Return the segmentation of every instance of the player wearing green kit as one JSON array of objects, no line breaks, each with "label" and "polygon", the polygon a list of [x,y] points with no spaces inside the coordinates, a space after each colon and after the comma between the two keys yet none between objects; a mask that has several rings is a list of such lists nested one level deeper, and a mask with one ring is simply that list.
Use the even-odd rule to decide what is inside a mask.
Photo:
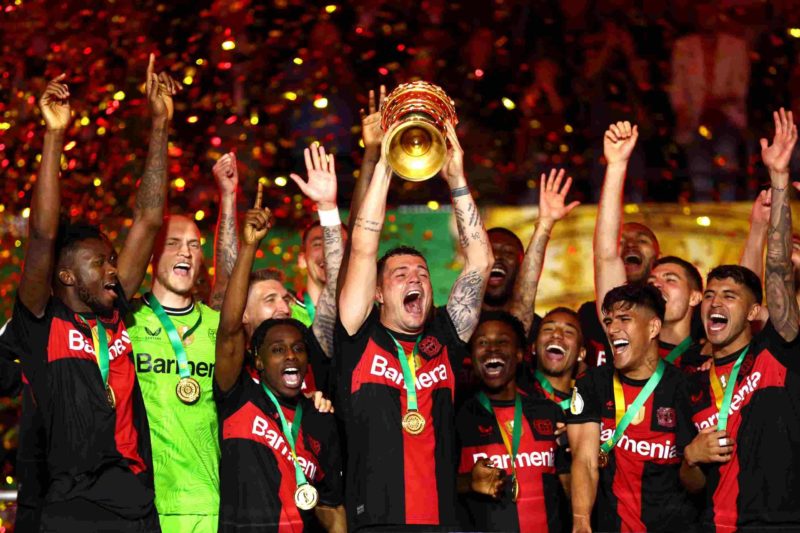
[{"label": "player wearing green kit", "polygon": [[[219,502],[219,446],[217,413],[212,391],[216,336],[219,320],[219,312],[194,299],[192,295],[203,261],[200,232],[194,222],[186,217],[173,215],[166,222],[154,249],[152,290],[136,301],[128,321],[128,330],[133,346],[135,367],[150,422],[157,507],[163,533],[204,533],[217,531]],[[215,266],[217,275],[211,301],[215,301],[215,294],[224,293],[224,285],[233,265],[228,259],[235,256],[236,238],[234,195],[236,186],[235,160],[231,154],[220,159],[214,170],[221,192],[221,209],[215,248],[217,259]]]}]

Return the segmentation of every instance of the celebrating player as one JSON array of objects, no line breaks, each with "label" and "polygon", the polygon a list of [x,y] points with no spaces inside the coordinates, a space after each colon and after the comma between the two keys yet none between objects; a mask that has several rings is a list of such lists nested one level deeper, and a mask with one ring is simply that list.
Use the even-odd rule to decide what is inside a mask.
[{"label": "celebrating player", "polygon": [[613,349],[613,364],[593,369],[576,382],[567,418],[569,440],[572,453],[571,484],[574,530],[581,532],[590,531],[590,514],[597,498],[598,531],[683,531],[695,521],[695,511],[680,483],[681,454],[693,436],[687,379],[682,372],[658,356],[658,337],[664,318],[664,300],[652,285],[621,285],[607,293],[602,308],[609,342]]},{"label": "celebrating player", "polygon": [[393,530],[412,524],[433,528],[455,525],[456,461],[454,454],[453,372],[466,356],[465,344],[476,328],[489,272],[494,262],[485,229],[463,174],[463,153],[452,125],[447,125],[448,155],[442,173],[450,189],[466,265],[454,285],[446,308],[433,308],[431,284],[426,259],[414,248],[402,247],[389,251],[376,263],[392,171],[384,159],[379,162],[353,226],[349,263],[340,295],[336,353],[339,391],[337,410],[344,414],[348,448],[347,503],[350,525],[355,528],[383,526]]},{"label": "celebrating player", "polygon": [[456,423],[460,445],[459,492],[467,493],[466,502],[471,522],[464,527],[481,531],[559,532],[563,530],[562,501],[564,497],[559,481],[559,473],[569,473],[564,450],[556,445],[556,424],[564,419],[563,410],[550,401],[519,392],[515,382],[517,367],[525,350],[524,329],[518,320],[506,312],[488,311],[481,314],[481,320],[470,342],[474,369],[481,382],[481,390],[462,405]]},{"label": "celebrating player", "polygon": [[41,531],[159,531],[158,517],[154,506],[149,428],[131,357],[131,343],[122,318],[128,297],[135,294],[142,282],[162,220],[167,188],[166,163],[167,127],[173,110],[172,97],[181,87],[165,73],[154,74],[151,54],[145,87],[152,118],[150,148],[135,203],[134,220],[119,257],[106,237],[95,227],[75,225],[58,227],[60,197],[58,170],[65,131],[71,121],[68,88],[63,74],[49,83],[39,103],[47,126],[41,170],[32,197],[29,241],[12,324],[24,354],[23,367],[43,420],[47,454],[48,483],[41,521]]},{"label": "celebrating player", "polygon": [[770,318],[762,331],[753,337],[750,323],[758,317],[762,296],[761,284],[757,275],[745,267],[732,265],[717,267],[708,274],[701,311],[713,358],[710,370],[693,375],[694,423],[700,433],[686,450],[686,463],[695,466],[692,473],[701,482],[706,481],[707,508],[703,517],[703,526],[716,531],[753,530],[800,531],[800,479],[796,474],[796,465],[800,464],[800,448],[796,445],[800,431],[800,364],[798,340],[798,309],[792,260],[792,222],[789,198],[789,161],[798,136],[792,113],[782,109],[774,114],[776,132],[772,144],[762,138],[762,158],[769,171],[772,200],[768,235],[766,269],[766,298]]},{"label": "celebrating player", "polygon": [[303,324],[288,318],[273,318],[260,323],[249,341],[260,379],[257,383],[243,367],[247,341],[242,319],[248,297],[249,273],[261,240],[266,236],[270,223],[270,211],[261,207],[262,189],[259,185],[255,208],[247,212],[241,239],[242,243],[223,303],[216,345],[215,393],[221,430],[220,489],[219,531],[223,532],[303,530],[318,521],[329,531],[346,531],[345,512],[341,504],[341,462],[334,416],[319,413],[301,393],[310,351],[319,348]]}]

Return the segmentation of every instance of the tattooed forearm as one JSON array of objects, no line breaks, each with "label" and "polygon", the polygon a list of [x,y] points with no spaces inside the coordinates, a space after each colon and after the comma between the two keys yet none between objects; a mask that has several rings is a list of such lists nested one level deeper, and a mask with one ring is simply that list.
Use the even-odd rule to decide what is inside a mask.
[{"label": "tattooed forearm", "polygon": [[380,221],[372,220],[361,216],[357,216],[354,226],[374,233],[381,233],[383,223]]},{"label": "tattooed forearm", "polygon": [[533,322],[536,295],[540,278],[543,268],[546,250],[550,237],[551,225],[541,221],[537,225],[519,272],[513,292],[510,308],[510,312],[520,320],[528,333]]},{"label": "tattooed forearm", "polygon": [[464,342],[468,341],[477,326],[481,308],[487,277],[477,270],[471,270],[462,274],[454,283],[447,306],[447,310],[459,336]]},{"label": "tattooed forearm", "polygon": [[334,328],[337,311],[336,303],[337,283],[344,253],[341,225],[334,226],[324,226],[323,230],[326,283],[316,307],[316,312],[312,326],[313,331],[325,354],[329,357],[333,357],[333,342]]},{"label": "tattooed forearm", "polygon": [[214,268],[215,272],[213,289],[209,299],[209,306],[216,310],[220,309],[231,273],[236,261],[238,246],[235,206],[235,201],[230,199],[223,199],[217,227],[214,249]]},{"label": "tattooed forearm", "polygon": [[147,160],[144,166],[144,173],[136,195],[136,210],[141,212],[146,210],[159,209],[159,219],[167,194],[167,126],[154,123],[150,133],[150,146],[147,151]]},{"label": "tattooed forearm", "polygon": [[770,320],[775,328],[786,341],[791,341],[796,338],[800,329],[798,305],[794,292],[794,273],[791,259],[792,245],[791,234],[792,230],[791,213],[787,189],[772,188],[772,204],[770,218],[770,225],[768,233],[766,267],[766,289]]}]

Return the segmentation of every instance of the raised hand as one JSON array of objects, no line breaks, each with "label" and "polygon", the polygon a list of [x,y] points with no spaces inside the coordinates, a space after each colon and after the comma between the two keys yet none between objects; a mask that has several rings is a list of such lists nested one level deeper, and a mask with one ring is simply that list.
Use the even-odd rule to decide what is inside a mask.
[{"label": "raised hand", "polygon": [[446,136],[448,143],[448,148],[445,163],[442,169],[442,176],[447,181],[451,188],[459,186],[456,181],[464,179],[464,171],[463,162],[464,152],[459,141],[454,126],[450,123],[446,123]]},{"label": "raised hand", "polygon": [[610,125],[604,136],[604,154],[607,164],[621,163],[625,163],[629,160],[638,138],[638,126],[632,125],[627,121]]},{"label": "raised hand", "polygon": [[244,244],[249,246],[258,245],[262,239],[266,236],[272,224],[271,211],[267,208],[262,208],[261,205],[263,190],[263,186],[259,181],[254,209],[249,209],[245,216],[243,232],[243,238]]},{"label": "raised hand", "polygon": [[471,472],[471,488],[474,492],[490,496],[496,499],[499,497],[505,482],[505,472],[497,468],[493,467],[490,459],[480,459],[475,464]]},{"label": "raised hand", "polygon": [[751,209],[750,221],[751,225],[764,226],[768,225],[770,218],[772,193],[771,189],[761,190]]},{"label": "raised hand", "polygon": [[174,111],[174,107],[172,97],[184,87],[165,72],[157,74],[154,71],[155,55],[150,53],[146,76],[146,81],[145,88],[151,113],[154,119],[162,119],[171,120]]},{"label": "raised hand", "polygon": [[336,199],[337,193],[337,180],[335,172],[334,154],[326,154],[324,147],[315,142],[311,147],[304,150],[304,154],[308,176],[308,182],[304,181],[299,175],[292,173],[290,177],[307,197],[316,203],[319,210],[329,210],[337,207]]},{"label": "raised hand", "polygon": [[223,155],[215,164],[212,169],[213,174],[221,194],[235,194],[238,183],[238,173],[236,156],[232,151]]},{"label": "raised hand", "polygon": [[380,85],[379,99],[376,106],[374,89],[369,91],[368,114],[365,113],[363,109],[360,110],[362,125],[362,136],[365,148],[373,147],[380,148],[384,132],[381,127],[381,114],[380,110],[386,98],[386,89],[384,85]]},{"label": "raised hand", "polygon": [[69,102],[69,92],[68,87],[63,81],[67,74],[62,74],[49,82],[39,101],[39,106],[46,124],[47,130],[52,131],[66,129],[70,121],[71,117]]},{"label": "raised hand", "polygon": [[798,138],[797,128],[793,120],[793,116],[791,111],[786,112],[783,107],[777,112],[773,112],[773,116],[775,125],[775,133],[772,144],[769,145],[768,140],[764,138],[760,139],[761,151],[762,159],[765,165],[771,172],[784,173],[788,173],[789,164],[794,146]]},{"label": "raised hand", "polygon": [[551,169],[549,176],[541,175],[540,186],[539,209],[539,217],[540,221],[547,220],[554,222],[561,220],[581,203],[576,200],[567,205],[565,200],[572,184],[572,178],[568,176],[562,187],[562,181],[565,174],[564,168],[558,171]]}]

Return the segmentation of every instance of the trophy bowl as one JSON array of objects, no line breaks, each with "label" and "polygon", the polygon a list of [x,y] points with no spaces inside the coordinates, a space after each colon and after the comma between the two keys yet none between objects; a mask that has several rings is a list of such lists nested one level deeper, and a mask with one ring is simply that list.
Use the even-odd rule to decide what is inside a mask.
[{"label": "trophy bowl", "polygon": [[384,156],[394,172],[401,177],[410,181],[424,181],[436,175],[443,167],[447,153],[446,130],[446,123],[457,124],[454,103],[440,87],[423,81],[401,84],[387,96],[381,108],[381,125],[385,135],[383,146]]}]

